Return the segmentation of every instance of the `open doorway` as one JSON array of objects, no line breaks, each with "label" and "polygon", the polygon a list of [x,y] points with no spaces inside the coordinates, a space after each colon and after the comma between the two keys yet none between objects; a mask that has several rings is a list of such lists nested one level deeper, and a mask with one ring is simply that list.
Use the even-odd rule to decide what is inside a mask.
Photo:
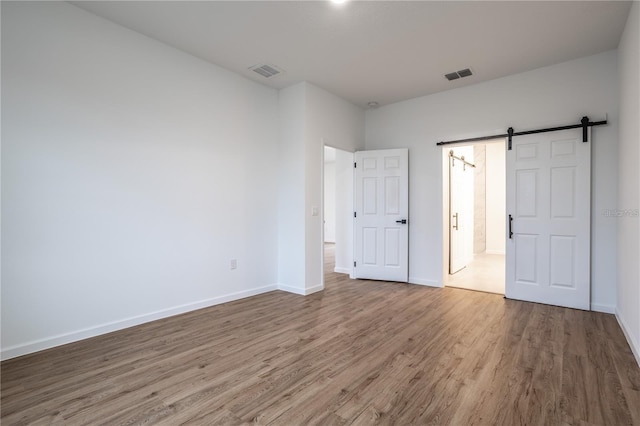
[{"label": "open doorway", "polygon": [[323,220],[324,269],[325,285],[329,276],[335,273],[352,275],[353,252],[353,172],[354,154],[325,145],[324,149]]},{"label": "open doorway", "polygon": [[505,143],[503,139],[463,146],[450,146],[443,149],[444,235],[447,242],[444,246],[444,282],[446,286],[503,294],[505,290],[505,240],[506,182]]}]

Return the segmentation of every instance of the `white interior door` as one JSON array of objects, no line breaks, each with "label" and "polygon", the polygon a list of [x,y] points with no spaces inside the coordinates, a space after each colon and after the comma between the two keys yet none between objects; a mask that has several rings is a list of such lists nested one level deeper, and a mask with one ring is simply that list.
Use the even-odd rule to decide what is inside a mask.
[{"label": "white interior door", "polygon": [[390,149],[388,150],[360,151],[355,153],[355,175],[356,179],[355,192],[355,214],[354,277],[360,278],[404,282],[408,280],[408,149]]},{"label": "white interior door", "polygon": [[514,137],[512,150],[507,151],[507,210],[506,283],[505,296],[509,298],[588,310],[590,306],[590,186],[591,144],[582,142],[582,129],[570,130]]},{"label": "white interior door", "polygon": [[[450,215],[449,226],[450,238],[449,273],[453,274],[465,268],[473,257],[473,220],[474,182],[473,169],[462,161],[449,156],[449,185]],[[468,162],[473,162],[473,147],[465,147],[452,150],[458,158],[465,158]]]}]

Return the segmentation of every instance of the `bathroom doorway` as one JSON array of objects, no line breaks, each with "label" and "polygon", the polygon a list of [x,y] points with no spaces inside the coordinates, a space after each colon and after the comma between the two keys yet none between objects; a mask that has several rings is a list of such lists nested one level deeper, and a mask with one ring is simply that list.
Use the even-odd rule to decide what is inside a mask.
[{"label": "bathroom doorway", "polygon": [[457,146],[450,146],[443,149],[444,214],[444,235],[449,243],[444,245],[445,271],[444,285],[472,290],[503,294],[505,290],[505,238],[506,184],[505,141],[500,139],[471,145]]}]

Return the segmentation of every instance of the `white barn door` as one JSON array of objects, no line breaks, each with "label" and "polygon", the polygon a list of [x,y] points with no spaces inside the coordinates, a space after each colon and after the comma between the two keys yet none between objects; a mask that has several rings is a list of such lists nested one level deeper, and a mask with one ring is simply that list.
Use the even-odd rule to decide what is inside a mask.
[{"label": "white barn door", "polygon": [[355,233],[354,256],[354,277],[359,278],[403,282],[408,282],[408,149],[390,149],[388,150],[360,151],[355,153],[355,210],[354,225]]},{"label": "white barn door", "polygon": [[506,251],[506,283],[505,296],[509,298],[587,310],[590,310],[590,186],[591,142],[583,143],[581,129],[514,137],[512,150],[507,151],[507,228]]},{"label": "white barn door", "polygon": [[[467,266],[473,259],[474,217],[474,169],[461,161],[450,156],[449,161],[449,199],[450,203],[449,210],[450,214],[449,221],[449,244],[450,248],[449,261],[449,274],[454,274]],[[468,162],[473,162],[473,147],[465,147],[451,150],[458,158],[465,158]]]}]

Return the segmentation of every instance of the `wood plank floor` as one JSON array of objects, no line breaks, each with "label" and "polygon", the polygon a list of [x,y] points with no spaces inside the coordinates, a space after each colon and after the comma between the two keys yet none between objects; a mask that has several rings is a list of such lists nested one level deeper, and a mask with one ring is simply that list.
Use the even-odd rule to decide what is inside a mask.
[{"label": "wood plank floor", "polygon": [[507,300],[497,295],[449,288],[439,289],[403,284],[367,281],[351,281],[344,275],[326,272],[326,291],[305,297],[276,291],[158,321],[1,363],[1,419],[3,425],[236,424],[248,423],[281,425],[323,424],[578,425],[640,425],[640,371],[614,317],[610,315]]}]

